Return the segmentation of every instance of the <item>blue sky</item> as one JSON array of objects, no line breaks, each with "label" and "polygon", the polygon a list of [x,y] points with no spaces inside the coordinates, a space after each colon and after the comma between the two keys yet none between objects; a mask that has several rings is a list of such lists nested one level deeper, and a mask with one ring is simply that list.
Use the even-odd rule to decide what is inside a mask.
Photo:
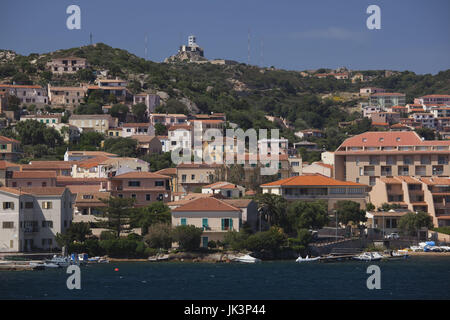
[{"label": "blue sky", "polygon": [[[249,28],[251,35],[251,63],[293,70],[302,70],[323,67],[335,68],[343,66],[353,69],[382,69],[409,70],[419,73],[436,73],[450,68],[450,0],[415,1],[411,0],[380,1],[352,0],[337,1],[325,0],[304,1],[296,0],[228,0],[224,1],[212,0],[129,0],[125,1],[109,0],[42,0],[36,1],[2,0],[0,12],[0,48],[13,50],[21,54],[41,53],[88,44],[91,31],[95,42],[102,42],[114,47],[125,49],[144,58],[144,37],[148,33],[149,43],[148,59],[159,62],[175,53],[180,43],[180,36],[185,43],[189,34],[195,34],[199,45],[203,47],[207,58],[224,58],[247,63],[247,42]],[[67,30],[66,25],[66,9],[71,3],[81,7],[81,30]],[[381,7],[381,30],[369,30],[366,26],[366,9],[371,3]],[[261,59],[261,39],[263,43],[263,59]]]}]

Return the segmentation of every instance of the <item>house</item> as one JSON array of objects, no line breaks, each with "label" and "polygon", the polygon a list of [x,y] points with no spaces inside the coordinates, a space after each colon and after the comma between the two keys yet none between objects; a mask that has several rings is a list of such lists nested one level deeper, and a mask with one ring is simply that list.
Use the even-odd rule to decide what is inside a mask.
[{"label": "house", "polygon": [[71,74],[75,73],[80,70],[87,68],[88,66],[86,59],[77,57],[66,57],[64,58],[54,58],[49,61],[46,65],[50,70],[54,74]]},{"label": "house", "polygon": [[152,154],[156,153],[158,154],[162,152],[162,146],[161,142],[156,136],[144,135],[134,135],[130,137],[138,142],[138,146],[137,147],[141,154]]},{"label": "house", "polygon": [[98,168],[99,176],[103,178],[107,178],[116,176],[124,173],[133,172],[149,172],[150,168],[149,163],[143,160],[137,158],[125,157],[119,157],[115,158],[108,158],[98,163]]},{"label": "house", "polygon": [[360,94],[363,95],[369,95],[377,93],[384,93],[386,92],[385,89],[374,87],[365,87],[360,89]]},{"label": "house", "polygon": [[437,94],[433,94],[431,95],[427,95],[417,98],[414,99],[414,103],[421,104],[426,104],[430,105],[435,104],[450,105],[450,95]]},{"label": "house", "polygon": [[[126,86],[119,86],[120,82],[100,82],[99,85],[93,85],[87,86],[87,93],[88,95],[93,92],[99,92],[103,94],[105,96],[114,96],[117,100],[121,102],[125,102],[131,95]],[[107,80],[103,80],[101,81],[105,81]]]},{"label": "house", "polygon": [[[102,173],[105,173],[100,170],[100,165],[107,160],[111,158],[101,155],[95,157],[77,161],[72,164],[72,171],[71,176],[74,178],[103,178]],[[113,158],[118,161],[119,158]]]},{"label": "house", "polygon": [[189,125],[183,124],[174,125],[170,126],[168,130],[169,146],[169,151],[173,151],[177,149],[190,149],[193,145],[193,127]]},{"label": "house", "polygon": [[244,223],[242,210],[222,200],[211,197],[206,197],[193,200],[172,210],[172,226],[191,225],[204,229],[201,238],[201,247],[208,247],[208,241],[224,241],[224,236],[229,230],[239,231],[243,223]]},{"label": "house", "polygon": [[25,164],[21,165],[22,171],[33,171],[31,172],[40,171],[54,171],[57,177],[60,176],[71,176],[72,168],[75,162],[73,161],[36,161],[32,160],[29,164]]},{"label": "house", "polygon": [[379,237],[384,238],[384,236],[393,233],[397,233],[401,231],[399,228],[399,222],[402,217],[411,212],[406,209],[392,209],[386,212],[384,211],[372,211],[366,212],[367,221],[364,223],[368,229],[368,234],[374,233],[373,229],[379,231]]},{"label": "house", "polygon": [[436,140],[424,141],[416,132],[410,131],[392,131],[390,132],[366,132],[346,139],[338,148],[335,153],[334,177],[339,180],[351,181],[374,186],[378,177],[406,176],[431,177],[436,175],[443,176],[450,176],[450,167],[448,163],[450,155],[450,141],[440,141]]},{"label": "house", "polygon": [[170,181],[171,177],[149,172],[128,172],[110,177],[108,182],[107,191],[111,193],[111,196],[123,198],[130,198],[135,199],[135,207],[147,206],[153,202],[158,201],[169,202],[171,198]]},{"label": "house", "polygon": [[154,126],[149,123],[124,123],[122,126],[122,137],[129,137],[139,135],[155,136],[155,130]]},{"label": "house", "polygon": [[14,171],[20,171],[21,169],[21,165],[9,162],[10,161],[0,160],[0,186],[6,186],[6,180],[12,177],[13,170]]},{"label": "house", "polygon": [[51,170],[45,171],[40,171],[34,170],[36,171],[13,171],[10,179],[6,179],[6,186],[15,188],[34,187],[39,187],[43,188],[56,186],[56,172]]},{"label": "house", "polygon": [[179,192],[194,192],[197,188],[201,188],[202,186],[210,184],[213,176],[218,165],[211,165],[204,163],[199,164],[191,163],[182,163],[177,165],[177,176],[178,188],[177,188]]},{"label": "house", "polygon": [[101,151],[71,151],[67,150],[64,155],[64,161],[76,161],[89,159],[94,158],[100,156],[111,158],[117,157],[117,155],[115,154],[110,153]]},{"label": "house", "polygon": [[170,138],[169,140],[168,136],[157,136],[158,140],[161,142],[162,152],[170,152]]},{"label": "house", "polygon": [[4,93],[6,95],[15,96],[19,99],[21,104],[29,105],[33,104],[37,106],[41,106],[49,104],[49,98],[45,89],[40,86],[36,85],[18,85],[0,84],[0,93]]},{"label": "house", "polygon": [[209,194],[220,194],[225,198],[240,198],[244,196],[245,192],[245,188],[241,186],[227,182],[228,181],[220,181],[202,187],[202,193]]},{"label": "house", "polygon": [[310,201],[322,200],[327,203],[329,211],[336,209],[337,202],[341,200],[350,200],[359,203],[361,208],[365,208],[368,189],[366,185],[347,181],[341,181],[318,174],[305,174],[301,176],[290,177],[261,185],[262,193],[274,194],[282,196],[289,201],[299,200]]},{"label": "house", "polygon": [[110,87],[114,88],[125,87],[129,84],[128,83],[126,80],[117,79],[119,78],[113,79],[99,79],[99,78],[95,80],[95,82],[98,86],[103,88],[106,87]]},{"label": "house", "polygon": [[287,154],[288,146],[288,140],[284,138],[274,139],[275,138],[271,138],[269,139],[262,139],[258,140],[258,149],[261,152],[265,153],[270,154],[277,151],[278,154]]},{"label": "house", "polygon": [[305,165],[302,169],[302,173],[305,174],[319,174],[332,178],[333,176],[333,165],[323,163],[323,162],[318,161],[310,164]]},{"label": "house", "polygon": [[319,150],[319,148],[317,144],[312,142],[306,141],[302,141],[294,143],[294,148],[297,150],[301,149],[299,148],[304,148],[309,151],[315,151]]},{"label": "house", "polygon": [[34,188],[16,188],[0,187],[0,225],[1,229],[0,236],[0,252],[23,252],[35,250],[46,251],[59,247],[55,239],[56,233],[63,233],[71,224],[73,211],[70,191],[66,188],[50,187],[44,188],[40,187]]},{"label": "house", "polygon": [[20,141],[10,138],[4,136],[0,136],[0,160],[14,161],[18,160],[21,154]]},{"label": "house", "polygon": [[323,134],[322,130],[316,129],[304,129],[306,130],[302,130],[295,132],[295,135],[300,138],[305,139],[312,137],[317,137],[319,138],[323,136]]},{"label": "house", "polygon": [[170,183],[170,187],[172,192],[172,196],[174,193],[178,193],[177,171],[177,169],[176,168],[165,168],[155,172],[157,174],[168,176],[171,178]]},{"label": "house", "polygon": [[107,113],[102,115],[74,115],[70,116],[69,120],[69,124],[79,128],[83,132],[88,131],[86,132],[92,131],[99,132],[105,134],[109,131],[110,128],[116,128],[118,125],[118,119],[113,117]]},{"label": "house", "polygon": [[146,105],[147,107],[147,114],[150,114],[154,112],[156,107],[160,105],[160,96],[155,94],[141,93],[142,94],[137,94],[133,96],[133,105],[135,105],[141,103]]},{"label": "house", "polygon": [[96,222],[96,216],[98,217],[100,213],[99,208],[103,208],[108,205],[101,200],[107,200],[110,196],[110,192],[93,192],[88,191],[84,192],[78,192],[75,199],[74,204],[74,215],[73,222]]},{"label": "house", "polygon": [[377,105],[384,109],[386,109],[390,107],[399,105],[404,107],[405,103],[405,94],[401,93],[389,93],[385,92],[383,93],[375,93],[370,95],[369,100],[369,104],[372,105]]},{"label": "house", "polygon": [[400,121],[400,113],[392,112],[377,112],[371,114],[372,123],[387,123],[390,125],[397,123]]},{"label": "house", "polygon": [[297,176],[302,175],[303,164],[302,163],[302,158],[299,156],[289,156],[288,158],[289,166],[291,170],[291,176]]},{"label": "house", "polygon": [[154,126],[158,123],[159,123],[168,127],[169,126],[177,124],[186,124],[187,120],[187,116],[183,114],[166,114],[150,113],[149,117],[150,123]]},{"label": "house", "polygon": [[68,86],[63,87],[59,86],[53,86],[50,84],[48,84],[48,94],[49,100],[52,106],[76,106],[84,102],[84,98],[86,97],[87,92],[87,88],[83,86],[68,87]]},{"label": "house", "polygon": [[414,122],[419,123],[421,127],[426,127],[431,129],[435,129],[436,127],[436,123],[434,115],[432,113],[416,112],[418,113],[414,113],[411,117],[413,118]]}]

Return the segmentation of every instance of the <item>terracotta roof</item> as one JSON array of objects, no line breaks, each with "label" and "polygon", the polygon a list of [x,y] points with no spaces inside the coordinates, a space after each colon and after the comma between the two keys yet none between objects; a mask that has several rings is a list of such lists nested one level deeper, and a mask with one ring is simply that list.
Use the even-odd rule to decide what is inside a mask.
[{"label": "terracotta roof", "polygon": [[291,177],[268,183],[260,185],[262,187],[266,187],[289,186],[353,186],[366,187],[366,185],[361,184],[349,181],[342,181],[331,178],[318,174],[306,174],[304,175]]},{"label": "terracotta roof", "polygon": [[235,189],[236,187],[236,185],[228,182],[226,181],[220,181],[207,185],[203,186],[202,188],[220,189]]},{"label": "terracotta roof", "polygon": [[221,201],[223,201],[237,208],[247,208],[249,204],[254,200],[250,199],[224,199]]},{"label": "terracotta roof", "polygon": [[366,132],[346,139],[341,145],[341,147],[357,147],[368,146],[372,147],[379,146],[410,146],[419,145],[423,142],[416,132],[411,131],[399,132],[378,132]]},{"label": "terracotta roof", "polygon": [[95,184],[108,181],[108,179],[106,178],[76,178],[68,176],[58,176],[56,177],[57,183],[62,182],[67,183],[72,182],[76,182],[79,184],[91,184],[95,183]]},{"label": "terracotta roof", "polygon": [[380,122],[372,122],[372,126],[389,126],[389,125],[388,123]]},{"label": "terracotta roof", "polygon": [[140,143],[148,143],[152,141],[153,139],[157,139],[159,142],[159,140],[156,136],[152,136],[144,134],[140,134],[142,135],[132,135],[131,138],[138,141]]},{"label": "terracotta roof", "polygon": [[409,213],[410,213],[410,211],[406,211],[392,212],[385,212],[379,211],[377,212],[369,212],[373,215],[377,217],[384,217],[382,216],[389,217],[395,217],[399,216],[400,217],[405,215]]},{"label": "terracotta roof", "polygon": [[382,93],[377,93],[370,95],[373,96],[405,96],[405,94],[403,93],[389,93],[386,92]]},{"label": "terracotta roof", "polygon": [[[107,206],[99,199],[106,199],[110,197],[110,192],[91,192],[88,191],[84,192],[78,192],[75,200],[77,205],[81,203],[96,203]],[[87,198],[83,198],[86,196],[92,196],[92,199]]]},{"label": "terracotta roof", "polygon": [[56,177],[56,172],[54,171],[13,171],[12,178],[15,179],[47,179],[45,178],[55,179]]},{"label": "terracotta roof", "polygon": [[168,129],[168,131],[172,131],[180,129],[189,130],[193,129],[191,125],[183,124],[174,124],[176,125],[171,125]]},{"label": "terracotta roof", "polygon": [[188,117],[184,114],[165,114],[151,113],[150,115],[153,117],[179,117],[186,118]]},{"label": "terracotta roof", "polygon": [[28,194],[27,192],[23,192],[21,187],[20,189],[18,188],[4,187],[0,187],[0,191],[1,191],[14,194],[17,195],[24,194]]},{"label": "terracotta roof", "polygon": [[228,212],[233,211],[239,211],[241,210],[221,200],[217,199],[213,197],[207,197],[205,198],[201,198],[193,200],[177,208],[172,210],[172,212],[190,212],[207,211],[211,212],[212,211]]},{"label": "terracotta roof", "polygon": [[91,168],[97,166],[106,160],[110,159],[110,158],[106,156],[100,155],[101,156],[96,156],[96,157],[84,160],[78,161],[77,166],[83,168]]},{"label": "terracotta roof", "polygon": [[21,165],[4,160],[1,160],[0,163],[0,169],[3,170],[10,167],[21,167],[24,165]]},{"label": "terracotta roof", "polygon": [[0,142],[13,143],[19,143],[21,142],[15,139],[3,136],[0,136]]},{"label": "terracotta roof", "polygon": [[420,181],[412,177],[408,176],[399,176],[395,178],[402,180],[408,184],[420,184]]},{"label": "terracotta roof", "polygon": [[155,172],[156,174],[165,175],[176,175],[177,173],[177,169],[175,168],[166,168]]},{"label": "terracotta roof", "polygon": [[27,170],[38,169],[42,168],[43,169],[71,169],[72,165],[76,163],[75,161],[32,161],[28,164],[24,165],[22,165],[22,170]]},{"label": "terracotta roof", "polygon": [[315,162],[316,164],[332,170],[333,170],[333,165],[322,163],[324,162]]},{"label": "terracotta roof", "polygon": [[80,192],[86,192],[84,193],[91,192],[99,192],[100,188],[100,185],[98,184],[94,185],[67,185],[66,188],[68,188],[71,192],[73,194],[77,194]]},{"label": "terracotta roof", "polygon": [[124,127],[148,127],[152,125],[149,123],[125,123],[121,126]]},{"label": "terracotta roof", "polygon": [[59,195],[63,194],[66,189],[65,187],[44,187],[46,188],[38,187],[31,187],[29,188],[22,188],[22,192],[23,191],[30,194],[37,195]]},{"label": "terracotta roof", "polygon": [[117,175],[111,178],[112,179],[150,179],[148,178],[155,179],[170,179],[170,177],[168,176],[163,175],[150,172],[130,172],[118,175]]},{"label": "terracotta roof", "polygon": [[4,84],[0,84],[0,88],[10,88],[15,89],[13,88],[21,89],[19,88],[27,89],[25,88],[32,89],[43,89],[43,87],[36,85],[18,85]]},{"label": "terracotta roof", "polygon": [[389,178],[384,177],[380,178],[381,181],[387,184],[401,184],[401,181],[395,178]]},{"label": "terracotta roof", "polygon": [[450,185],[450,178],[443,178],[437,177],[434,177],[430,178],[420,178],[421,181],[428,185]]},{"label": "terracotta roof", "polygon": [[419,98],[446,98],[450,99],[450,95],[433,94],[432,94],[430,95],[426,95]]}]

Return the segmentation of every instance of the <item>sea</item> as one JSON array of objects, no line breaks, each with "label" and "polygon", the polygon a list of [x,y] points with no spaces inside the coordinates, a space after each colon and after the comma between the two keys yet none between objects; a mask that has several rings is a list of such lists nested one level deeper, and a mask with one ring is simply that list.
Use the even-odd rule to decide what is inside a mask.
[{"label": "sea", "polygon": [[[372,262],[349,261],[328,263],[296,263],[292,261],[271,261],[254,264],[224,263],[219,264],[180,262],[112,262],[107,264],[88,265],[80,268],[80,289],[69,290],[66,283],[69,275],[66,268],[37,271],[0,271],[0,299],[105,299],[198,300],[241,300],[292,300],[343,299],[347,300],[388,299],[450,299],[450,256],[414,256],[404,260]],[[369,289],[367,285],[368,279],[374,274],[370,270],[370,265],[378,265],[380,289]]]}]

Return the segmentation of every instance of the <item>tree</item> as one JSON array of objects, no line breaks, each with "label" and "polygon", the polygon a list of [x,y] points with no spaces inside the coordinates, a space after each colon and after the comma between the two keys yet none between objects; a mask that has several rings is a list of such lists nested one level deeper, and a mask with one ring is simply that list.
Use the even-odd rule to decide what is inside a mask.
[{"label": "tree", "polygon": [[232,164],[229,171],[229,181],[234,184],[236,184],[238,185],[242,183],[243,179],[244,176],[245,178],[245,172],[243,166],[242,166],[239,164]]},{"label": "tree", "polygon": [[253,251],[263,251],[261,250],[267,251],[274,252],[278,251],[282,247],[287,245],[287,236],[280,227],[272,226],[268,231],[260,232],[254,234],[248,237],[246,244],[246,249]]},{"label": "tree", "polygon": [[15,128],[20,140],[23,145],[35,145],[42,144],[52,148],[59,145],[63,144],[63,139],[59,133],[53,127],[48,127],[43,123],[33,120],[19,121],[15,127]]},{"label": "tree", "polygon": [[115,104],[111,107],[110,112],[109,112],[112,117],[116,117],[118,118],[120,122],[125,122],[127,113],[129,112],[129,107],[123,104]]},{"label": "tree", "polygon": [[120,237],[121,233],[125,232],[129,232],[131,229],[130,222],[133,211],[133,207],[135,199],[131,198],[125,198],[111,197],[108,199],[100,199],[107,207],[99,207],[98,210],[103,213],[106,218],[107,218],[106,223],[102,223],[102,221],[99,221],[99,224],[104,224],[106,228],[110,230],[115,232],[116,238]]},{"label": "tree", "polygon": [[420,211],[416,213],[411,212],[407,214],[400,218],[398,225],[401,230],[407,234],[412,236],[416,235],[418,231],[422,228],[426,228],[431,229],[433,226],[433,222],[432,218],[427,212]]},{"label": "tree", "polygon": [[136,117],[136,121],[140,123],[141,122],[146,122],[147,120],[147,107],[146,105],[142,103],[139,103],[132,106],[132,114]]},{"label": "tree", "polygon": [[149,247],[158,249],[160,248],[167,249],[171,248],[172,244],[172,227],[170,223],[157,223],[150,226],[148,230],[148,234],[144,238]]},{"label": "tree", "polygon": [[92,235],[92,232],[90,228],[89,223],[80,222],[78,223],[72,223],[66,230],[63,234],[57,233],[56,237],[56,241],[60,247],[67,246],[74,242],[84,242],[88,236]]},{"label": "tree", "polygon": [[436,139],[435,130],[426,127],[423,127],[415,129],[415,132],[420,136],[426,140],[434,140]]},{"label": "tree", "polygon": [[7,102],[5,110],[8,111],[18,111],[21,103],[21,101],[17,96],[13,95],[8,95],[7,100]]},{"label": "tree", "polygon": [[365,214],[365,210],[360,210],[360,204],[356,202],[348,200],[342,200],[337,202],[336,207],[337,209],[338,221],[346,225],[347,225],[351,222],[356,225],[367,220]]},{"label": "tree", "polygon": [[201,237],[203,230],[192,225],[182,225],[174,227],[172,235],[173,235],[173,241],[178,242],[180,250],[193,251],[197,250],[200,246]]},{"label": "tree", "polygon": [[76,74],[77,77],[80,82],[93,82],[96,78],[92,69],[90,68],[85,68],[77,71]]},{"label": "tree", "polygon": [[121,157],[136,157],[137,153],[137,140],[127,137],[128,138],[118,137],[115,138],[109,138],[105,140],[104,145],[104,150],[110,153],[117,154]]},{"label": "tree", "polygon": [[273,194],[262,194],[257,197],[256,200],[258,204],[258,210],[262,218],[268,222],[270,226],[278,226],[283,227],[287,226],[287,214],[286,216],[287,201],[281,196]]},{"label": "tree", "polygon": [[137,208],[133,214],[131,221],[132,224],[137,227],[140,227],[143,235],[147,233],[149,227],[156,223],[171,223],[171,212],[168,206],[161,201],[153,202],[153,203],[146,207]]},{"label": "tree", "polygon": [[155,153],[145,155],[139,158],[149,163],[150,163],[150,171],[155,172],[153,171],[158,171],[162,169],[175,167],[171,159],[171,153],[169,152],[159,154]]},{"label": "tree", "polygon": [[321,201],[316,201],[312,202],[306,201],[295,201],[290,203],[287,210],[288,218],[290,227],[295,230],[300,229],[320,229],[328,223],[328,217],[327,206],[325,202]]},{"label": "tree", "polygon": [[88,104],[82,104],[76,107],[74,111],[74,114],[103,114],[103,110],[102,109],[101,104],[89,102]]},{"label": "tree", "polygon": [[167,127],[164,125],[160,123],[156,123],[154,127],[155,127],[155,135],[159,136],[160,135],[166,135],[167,133]]},{"label": "tree", "polygon": [[99,147],[100,147],[101,143],[105,138],[105,137],[102,133],[93,131],[87,132],[82,132],[80,136],[79,144],[78,145],[80,149],[84,149],[88,148],[95,149]]}]

